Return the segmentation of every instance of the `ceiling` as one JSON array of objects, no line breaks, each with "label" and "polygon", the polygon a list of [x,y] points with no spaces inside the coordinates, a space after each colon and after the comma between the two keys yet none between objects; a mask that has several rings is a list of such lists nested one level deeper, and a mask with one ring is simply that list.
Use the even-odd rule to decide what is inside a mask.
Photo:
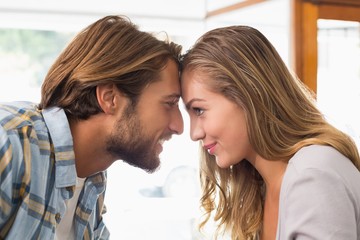
[{"label": "ceiling", "polygon": [[[189,47],[202,33],[210,29],[226,25],[242,24],[256,27],[264,32],[269,32],[272,34],[276,31],[287,34],[289,22],[289,4],[290,0],[184,0],[180,1],[170,0],[120,0],[116,1],[112,0],[64,0],[60,1],[56,0],[16,0],[6,1],[2,0],[0,3],[0,28],[14,28],[47,30],[70,31],[77,32],[98,19],[106,15],[115,14],[119,14],[127,16],[144,31],[157,32],[165,32],[185,47]],[[220,14],[208,17],[208,13],[227,7],[232,7],[232,9]],[[240,5],[249,5],[245,7],[235,7]]]},{"label": "ceiling", "polygon": [[[95,0],[64,0],[60,1],[54,0],[12,0],[12,1],[0,1],[0,27],[28,28],[51,29],[72,29],[77,30],[105,15],[114,14],[123,14],[128,16],[143,29],[154,31],[180,32],[180,34],[191,34],[192,31],[203,31],[210,22],[213,25],[245,23],[251,24],[251,23],[271,25],[282,25],[288,17],[288,10],[287,8],[289,0],[249,0],[245,1],[237,0],[182,0],[181,2],[173,0],[141,0],[121,1],[105,0],[101,1]],[[228,6],[245,2],[261,2],[248,7],[206,18],[206,13]]]}]

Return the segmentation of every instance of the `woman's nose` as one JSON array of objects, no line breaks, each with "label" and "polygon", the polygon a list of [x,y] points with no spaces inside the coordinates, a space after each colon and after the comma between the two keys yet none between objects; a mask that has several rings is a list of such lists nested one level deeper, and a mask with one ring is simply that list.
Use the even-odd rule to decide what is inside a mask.
[{"label": "woman's nose", "polygon": [[190,136],[193,141],[197,141],[203,139],[205,135],[203,128],[201,127],[199,123],[195,121],[191,121],[190,126]]}]

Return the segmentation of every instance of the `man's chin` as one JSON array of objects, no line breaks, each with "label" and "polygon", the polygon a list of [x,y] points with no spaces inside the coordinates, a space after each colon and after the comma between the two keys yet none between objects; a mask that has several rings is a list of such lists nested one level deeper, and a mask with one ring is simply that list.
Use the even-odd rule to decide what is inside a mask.
[{"label": "man's chin", "polygon": [[[125,162],[134,167],[140,168],[148,173],[153,173],[159,169],[161,164],[160,165],[160,160],[158,156],[157,158],[153,158],[149,161],[141,161],[132,159],[130,160],[122,160]],[[143,157],[142,159],[144,159]]]},{"label": "man's chin", "polygon": [[160,168],[160,164],[158,167],[154,168],[143,168],[141,169],[148,173],[151,174],[159,170]]},{"label": "man's chin", "polygon": [[158,158],[155,160],[154,158],[153,163],[150,167],[150,165],[145,167],[142,167],[142,169],[146,171],[148,173],[153,173],[159,170],[161,165],[159,158]]}]

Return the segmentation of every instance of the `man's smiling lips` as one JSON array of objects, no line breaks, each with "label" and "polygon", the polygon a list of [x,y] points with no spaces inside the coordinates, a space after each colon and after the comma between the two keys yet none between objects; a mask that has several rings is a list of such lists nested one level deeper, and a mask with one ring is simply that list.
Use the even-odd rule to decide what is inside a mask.
[{"label": "man's smiling lips", "polygon": [[215,150],[216,143],[210,143],[212,144],[208,144],[203,146],[208,152],[208,153],[213,155]]},{"label": "man's smiling lips", "polygon": [[159,150],[158,149],[159,154],[161,153],[163,149],[163,145],[165,141],[169,141],[171,138],[171,136],[172,135],[168,136],[162,138],[157,142]]}]

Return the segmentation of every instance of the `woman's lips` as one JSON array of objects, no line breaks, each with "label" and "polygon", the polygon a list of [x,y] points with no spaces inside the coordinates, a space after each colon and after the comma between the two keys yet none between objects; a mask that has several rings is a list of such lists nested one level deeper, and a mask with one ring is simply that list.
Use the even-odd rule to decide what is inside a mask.
[{"label": "woman's lips", "polygon": [[203,147],[207,150],[209,154],[213,155],[215,150],[216,144],[217,143],[213,143],[211,144],[206,145]]}]

